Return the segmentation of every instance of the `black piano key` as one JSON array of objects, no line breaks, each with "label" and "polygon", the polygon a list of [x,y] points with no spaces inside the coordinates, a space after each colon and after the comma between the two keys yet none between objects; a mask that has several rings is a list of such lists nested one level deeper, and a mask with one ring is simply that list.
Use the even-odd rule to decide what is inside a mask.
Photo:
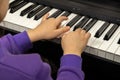
[{"label": "black piano key", "polygon": [[58,10],[50,16],[47,18],[55,18],[59,16],[63,11],[59,10]]},{"label": "black piano key", "polygon": [[46,8],[38,13],[35,17],[34,20],[38,20],[39,19],[43,16],[52,9],[49,7]]},{"label": "black piano key", "polygon": [[23,1],[24,0],[16,0],[12,2],[9,4],[9,9],[17,5]]},{"label": "black piano key", "polygon": [[119,38],[118,44],[120,44],[120,40]]},{"label": "black piano key", "polygon": [[11,8],[10,13],[14,13],[15,12],[27,4],[29,2],[23,2],[25,1],[22,2],[19,4]]},{"label": "black piano key", "polygon": [[107,28],[110,24],[111,23],[105,22],[101,27],[96,33],[94,37],[99,38]]},{"label": "black piano key", "polygon": [[78,15],[74,17],[70,22],[65,25],[68,26],[72,27],[82,16]]},{"label": "black piano key", "polygon": [[88,32],[93,26],[97,21],[97,19],[92,19],[83,29],[87,31]]},{"label": "black piano key", "polygon": [[76,26],[75,24],[74,31],[78,28],[83,28],[84,25],[88,22],[89,18],[88,17],[84,17]]},{"label": "black piano key", "polygon": [[64,16],[68,17],[71,13],[67,11],[66,11],[60,16]]},{"label": "black piano key", "polygon": [[21,10],[20,16],[24,16],[25,15],[31,11],[36,7],[39,5],[36,4],[34,4],[30,6],[22,11]]},{"label": "black piano key", "polygon": [[27,18],[30,18],[34,16],[45,7],[42,5],[40,6],[38,6],[28,14]]},{"label": "black piano key", "polygon": [[114,33],[117,29],[119,26],[116,24],[115,23],[112,27],[107,33],[104,38],[104,40],[109,40]]}]

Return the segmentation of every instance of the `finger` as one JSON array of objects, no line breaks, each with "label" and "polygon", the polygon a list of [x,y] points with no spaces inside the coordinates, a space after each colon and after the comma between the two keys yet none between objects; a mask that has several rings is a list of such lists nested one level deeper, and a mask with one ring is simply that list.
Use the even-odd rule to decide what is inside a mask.
[{"label": "finger", "polygon": [[59,25],[61,26],[56,27],[59,29],[65,27],[63,26]]},{"label": "finger", "polygon": [[70,30],[70,27],[65,27],[58,29],[55,31],[56,35],[57,36],[61,35]]},{"label": "finger", "polygon": [[82,30],[83,29],[79,28],[75,30],[77,32],[81,32]]},{"label": "finger", "polygon": [[48,20],[47,19],[49,15],[49,13],[48,13],[44,15],[42,19],[42,21]]},{"label": "finger", "polygon": [[91,35],[88,31],[85,35],[85,38],[88,39],[89,39]]},{"label": "finger", "polygon": [[86,34],[86,31],[85,30],[81,30],[81,34]]},{"label": "finger", "polygon": [[[58,37],[62,37],[63,35],[69,33],[70,32],[70,26],[64,26],[64,27],[68,27],[69,29],[68,31],[64,33],[59,35]],[[63,26],[60,26],[59,29],[62,28],[63,28]]]},{"label": "finger", "polygon": [[63,16],[56,18],[56,24],[59,24],[63,21],[69,19],[67,17]]}]

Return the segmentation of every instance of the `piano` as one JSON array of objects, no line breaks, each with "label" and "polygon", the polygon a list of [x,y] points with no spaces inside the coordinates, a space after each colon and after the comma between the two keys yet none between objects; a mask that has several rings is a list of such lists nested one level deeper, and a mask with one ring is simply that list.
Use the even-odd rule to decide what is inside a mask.
[{"label": "piano", "polygon": [[[91,55],[97,56],[110,61],[120,64],[120,8],[120,1],[118,0],[75,0],[32,0],[10,0],[9,5],[10,3],[9,9],[6,16],[4,20],[4,21],[0,24],[6,28],[19,32],[23,32],[22,31],[35,28],[38,24],[40,24],[42,16],[47,13],[51,14],[49,16],[49,17],[53,17],[66,16],[68,17],[68,20],[62,22],[62,26],[68,25],[71,26],[71,29],[69,30],[73,31],[79,27],[91,33],[91,37],[88,42],[86,49],[83,51],[90,54]],[[56,43],[59,43],[59,39],[58,42],[55,40]]]}]

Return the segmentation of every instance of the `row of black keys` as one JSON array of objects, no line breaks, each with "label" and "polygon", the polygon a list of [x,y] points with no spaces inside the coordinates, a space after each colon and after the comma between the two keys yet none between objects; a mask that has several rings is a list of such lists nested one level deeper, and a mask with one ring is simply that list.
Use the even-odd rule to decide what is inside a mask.
[{"label": "row of black keys", "polygon": [[[51,7],[41,5],[35,4],[34,4],[30,6],[21,12],[20,16],[24,16],[24,15],[28,14],[27,18],[31,18],[31,17],[35,16],[34,20],[38,20],[44,15],[52,9]],[[10,3],[10,8],[9,6],[10,10],[11,8],[10,13],[14,13],[18,10],[30,2],[27,2],[23,0],[16,0]],[[52,17],[56,17],[63,12],[60,10],[57,11],[52,15],[48,18]],[[67,16],[71,13],[66,12],[64,15]]]},{"label": "row of black keys", "polygon": [[[30,6],[21,12],[20,16],[24,16],[24,15],[28,14],[27,18],[31,18],[31,17],[35,16],[34,20],[38,20],[44,15],[52,9],[51,7],[47,7],[45,8],[45,6],[41,5],[41,6],[37,4],[34,4]],[[80,27],[81,28],[85,29],[83,30],[89,31],[92,27],[97,21],[97,19],[92,19],[84,28],[84,25],[88,22],[90,18],[89,17],[85,17],[76,25],[75,26],[74,30]],[[30,2],[27,2],[23,0],[16,0],[10,3],[10,13],[14,13],[18,10]],[[104,38],[104,40],[109,40],[111,36],[112,36],[119,26],[116,24],[115,23],[112,27],[107,33]],[[105,22],[100,29],[96,32],[95,37],[98,38],[102,35],[102,34],[107,28],[110,24],[109,22]],[[68,26],[72,26],[83,16],[78,15],[74,17],[67,25]],[[60,15],[63,11],[61,10],[56,11],[53,15],[52,13],[51,17],[50,15],[49,18],[53,17],[55,18]],[[61,15],[64,16],[69,16],[71,13],[67,11],[66,10],[64,14]],[[120,40],[118,42],[120,45]],[[45,9],[43,9],[44,7]]]}]

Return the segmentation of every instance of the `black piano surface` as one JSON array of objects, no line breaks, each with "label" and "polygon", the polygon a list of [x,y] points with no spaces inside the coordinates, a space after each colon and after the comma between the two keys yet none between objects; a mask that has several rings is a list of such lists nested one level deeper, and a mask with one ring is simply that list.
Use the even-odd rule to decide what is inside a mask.
[{"label": "black piano surface", "polygon": [[[118,0],[53,0],[55,1],[51,0],[30,0],[28,1],[36,2],[40,4],[42,4],[57,8],[62,10],[66,10],[74,13],[80,14],[94,18],[96,18],[100,20],[104,20],[113,23],[111,22],[118,24],[120,24],[120,8],[119,10],[120,6],[120,1]],[[66,3],[68,4],[65,4]]]}]

